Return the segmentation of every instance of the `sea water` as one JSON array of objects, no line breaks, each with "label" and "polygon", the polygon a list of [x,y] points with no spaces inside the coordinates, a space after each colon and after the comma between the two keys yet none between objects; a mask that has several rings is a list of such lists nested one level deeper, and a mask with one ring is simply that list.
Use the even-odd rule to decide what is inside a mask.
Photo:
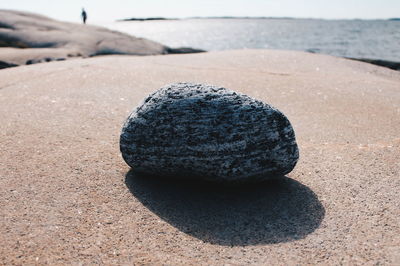
[{"label": "sea water", "polygon": [[390,20],[331,20],[309,19],[184,19],[180,20],[136,21],[105,23],[100,25],[139,37],[147,38],[172,47],[189,47],[203,49],[209,51],[239,49],[273,49],[296,50],[327,54],[336,56],[358,58],[379,59],[395,61],[400,61],[400,21]]}]

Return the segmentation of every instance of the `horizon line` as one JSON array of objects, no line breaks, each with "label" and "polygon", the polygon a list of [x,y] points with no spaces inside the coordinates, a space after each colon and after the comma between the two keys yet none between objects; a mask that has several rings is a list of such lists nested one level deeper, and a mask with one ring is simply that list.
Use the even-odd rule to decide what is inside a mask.
[{"label": "horizon line", "polygon": [[[161,16],[154,16],[122,18],[116,18],[108,20],[110,22],[114,21],[118,21],[141,20],[150,20],[156,18],[156,19],[165,20],[204,19],[298,19],[321,20],[377,20],[396,21],[400,21],[400,17],[378,17],[372,18],[350,17],[332,17],[334,18],[299,16],[300,17],[292,16],[255,16],[249,15],[239,16],[224,15],[220,16],[188,16],[190,17],[182,16],[175,17]],[[54,19],[72,22],[76,20],[67,19],[56,16],[50,15],[44,12],[37,12],[29,10],[23,9],[19,9],[0,8],[0,10],[26,12],[46,16]],[[105,22],[107,21],[95,19],[93,22]]]},{"label": "horizon line", "polygon": [[330,20],[391,20],[395,21],[400,20],[400,17],[396,17],[374,18],[360,18],[356,17],[352,18],[335,18],[313,17],[302,17],[280,16],[232,16],[226,15],[228,16],[201,16],[179,17],[170,17],[156,16],[138,17],[124,18],[120,19],[116,19],[116,21],[142,20],[173,20],[196,19],[301,19]]}]

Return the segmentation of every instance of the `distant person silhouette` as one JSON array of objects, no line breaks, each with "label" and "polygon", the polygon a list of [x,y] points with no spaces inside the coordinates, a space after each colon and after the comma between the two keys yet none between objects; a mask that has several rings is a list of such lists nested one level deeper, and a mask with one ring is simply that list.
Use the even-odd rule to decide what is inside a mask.
[{"label": "distant person silhouette", "polygon": [[83,23],[84,24],[86,24],[87,16],[87,14],[84,8],[82,8],[82,12],[81,15]]}]

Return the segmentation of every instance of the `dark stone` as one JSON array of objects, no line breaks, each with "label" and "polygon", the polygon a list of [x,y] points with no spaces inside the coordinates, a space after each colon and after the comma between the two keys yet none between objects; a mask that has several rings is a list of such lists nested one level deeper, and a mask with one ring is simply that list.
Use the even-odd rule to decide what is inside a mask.
[{"label": "dark stone", "polygon": [[30,59],[26,61],[26,65],[36,64],[39,63],[44,62],[40,59]]},{"label": "dark stone", "polygon": [[14,67],[18,65],[15,64],[2,61],[0,61],[0,69],[8,68],[10,67]]},{"label": "dark stone", "polygon": [[293,129],[288,120],[280,111],[260,101],[224,88],[209,85],[185,83],[178,83],[161,88],[147,98],[128,118],[123,127],[120,139],[120,148],[124,159],[135,171],[162,176],[175,177],[190,179],[194,178],[218,181],[239,181],[262,180],[285,175],[293,169],[297,162],[299,154]]},{"label": "dark stone", "polygon": [[166,50],[166,53],[169,54],[179,54],[196,53],[202,53],[207,51],[199,49],[187,47],[173,48],[168,47]]},{"label": "dark stone", "polygon": [[400,62],[391,61],[385,60],[374,59],[358,58],[347,58],[349,59],[363,62],[373,64],[379,66],[385,67],[390,69],[400,71]]}]

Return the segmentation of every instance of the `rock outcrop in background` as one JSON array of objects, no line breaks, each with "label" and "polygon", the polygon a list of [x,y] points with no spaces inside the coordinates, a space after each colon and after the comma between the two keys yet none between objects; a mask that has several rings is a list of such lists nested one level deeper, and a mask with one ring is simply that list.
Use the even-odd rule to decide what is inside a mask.
[{"label": "rock outcrop in background", "polygon": [[176,53],[183,53],[202,52],[202,51],[189,48],[171,48],[150,40],[139,38],[115,31],[112,31],[102,27],[57,21],[44,16],[25,12],[6,10],[0,10],[0,48],[0,60],[10,65],[18,65],[52,61],[59,60],[64,60],[73,57],[89,57],[99,55],[115,54],[138,55],[154,55]]}]

